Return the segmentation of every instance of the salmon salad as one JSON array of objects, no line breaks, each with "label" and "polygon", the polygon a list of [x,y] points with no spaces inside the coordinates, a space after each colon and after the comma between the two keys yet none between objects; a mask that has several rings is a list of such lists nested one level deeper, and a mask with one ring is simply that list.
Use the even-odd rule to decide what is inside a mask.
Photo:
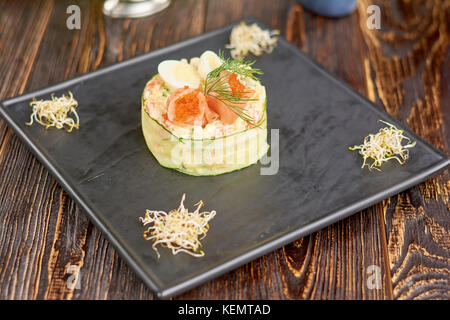
[{"label": "salmon salad", "polygon": [[[262,71],[254,68],[251,63],[240,60],[227,59],[211,51],[205,51],[201,56],[188,59],[162,61],[158,66],[158,73],[149,80],[144,89],[142,97],[142,124],[145,139],[150,150],[161,165],[189,174],[200,175],[213,175],[233,171],[253,164],[267,152],[268,147],[267,142],[266,90],[257,77]],[[194,152],[201,152],[201,159],[197,158],[194,164]],[[200,141],[195,146],[186,141]]]},{"label": "salmon salad", "polygon": [[[261,121],[264,115],[266,94],[265,87],[257,80],[230,72],[224,76],[231,91],[247,98],[238,105],[253,121],[247,121],[231,108],[213,94],[205,94],[203,90],[208,72],[220,66],[222,60],[213,52],[207,51],[200,57],[191,58],[189,62],[185,59],[178,61],[169,60],[159,66],[157,75],[147,83],[143,97],[145,109],[150,116],[178,137],[187,139],[192,138],[195,131],[196,137],[205,138],[216,138],[225,136],[248,129]],[[180,81],[183,76],[186,81]]]}]

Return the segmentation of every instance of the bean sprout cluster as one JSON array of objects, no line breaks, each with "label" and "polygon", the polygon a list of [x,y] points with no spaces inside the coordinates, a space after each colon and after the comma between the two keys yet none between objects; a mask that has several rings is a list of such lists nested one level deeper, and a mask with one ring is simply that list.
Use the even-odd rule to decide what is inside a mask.
[{"label": "bean sprout cluster", "polygon": [[230,53],[233,59],[241,60],[250,52],[257,56],[261,55],[264,52],[271,53],[275,47],[278,39],[275,35],[279,35],[279,30],[263,30],[255,23],[251,25],[241,22],[240,25],[233,28],[230,36],[230,44],[226,44],[226,48],[231,49]]},{"label": "bean sprout cluster", "polygon": [[[380,120],[380,122],[387,124],[389,127],[381,128],[377,134],[370,134],[364,138],[363,144],[349,147],[349,150],[358,150],[360,155],[363,157],[362,169],[366,166],[370,169],[376,169],[386,162],[393,159],[397,160],[400,164],[404,164],[409,157],[409,149],[415,146],[416,142],[411,142],[411,139],[403,135],[403,130],[399,130],[393,125],[387,122]],[[407,140],[407,145],[402,145],[402,140]],[[371,164],[368,163],[368,159],[372,160]]]},{"label": "bean sprout cluster", "polygon": [[209,229],[209,222],[216,215],[216,211],[206,212],[199,212],[204,204],[201,200],[197,203],[195,211],[191,212],[184,206],[185,195],[184,193],[179,207],[167,213],[163,211],[147,210],[144,218],[140,216],[140,220],[144,225],[150,225],[144,233],[144,239],[153,241],[152,247],[156,252],[159,259],[160,255],[156,246],[161,245],[170,249],[174,255],[183,252],[191,255],[195,257],[199,257],[204,256],[204,252],[200,250],[201,246],[201,241],[206,235]]},{"label": "bean sprout cluster", "polygon": [[[55,97],[53,93],[51,96],[51,100],[39,100],[33,99],[30,105],[33,109],[32,113],[30,117],[30,122],[25,124],[31,126],[35,121],[42,125],[47,129],[50,127],[56,127],[57,129],[61,129],[65,128],[67,132],[71,132],[74,128],[79,129],[79,118],[76,109],[79,103],[73,98],[73,94],[69,91],[69,96]],[[73,114],[75,118],[71,118],[67,115],[70,113]]]}]

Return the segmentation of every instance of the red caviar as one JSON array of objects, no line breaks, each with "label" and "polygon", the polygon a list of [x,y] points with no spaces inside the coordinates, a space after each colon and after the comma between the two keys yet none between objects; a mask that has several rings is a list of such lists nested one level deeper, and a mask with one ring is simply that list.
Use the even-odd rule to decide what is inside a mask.
[{"label": "red caviar", "polygon": [[176,106],[175,113],[175,120],[184,123],[188,122],[192,117],[196,118],[202,113],[199,106],[198,91],[194,91],[184,95],[176,100],[175,101]]},{"label": "red caviar", "polygon": [[236,73],[232,73],[229,77],[228,82],[233,93],[237,93],[236,95],[240,97],[243,97],[245,94],[246,90],[246,86],[241,83],[237,78],[237,74]]},{"label": "red caviar", "polygon": [[204,118],[205,112],[208,107],[205,97],[201,91],[197,89],[192,89],[186,86],[186,87],[178,89],[170,96],[167,102],[168,110],[168,117],[169,121],[190,125],[204,124]]}]

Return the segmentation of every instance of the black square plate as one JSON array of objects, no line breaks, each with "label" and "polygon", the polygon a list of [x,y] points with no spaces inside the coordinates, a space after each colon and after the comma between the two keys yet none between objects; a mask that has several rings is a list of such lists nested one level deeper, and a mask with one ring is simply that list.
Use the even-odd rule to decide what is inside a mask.
[{"label": "black square plate", "polygon": [[[260,175],[260,164],[229,174],[209,177],[193,177],[159,166],[146,147],[140,124],[141,93],[148,79],[156,73],[160,60],[199,56],[204,50],[223,51],[231,30],[232,25],[160,50],[155,51],[47,88],[4,101],[0,106],[0,114],[83,209],[92,221],[106,236],[123,258],[160,298],[175,295],[356,212],[418,183],[450,165],[447,157],[407,129],[405,134],[417,141],[417,146],[411,150],[409,162],[402,166],[393,161],[384,165],[381,172],[361,169],[361,157],[355,152],[348,151],[348,146],[361,143],[366,134],[377,132],[382,125],[378,120],[382,119],[402,127],[386,113],[319,66],[297,48],[281,38],[274,52],[257,58],[256,66],[264,71],[262,82],[267,88],[269,129],[279,129],[279,169],[276,175]],[[137,219],[148,209],[169,210],[177,207],[183,193],[187,194],[186,204],[190,207],[200,199],[204,200],[207,210],[216,210],[217,214],[210,224],[211,229],[203,241],[205,256],[198,259],[182,253],[175,256],[167,249],[160,247],[161,258],[152,250],[151,243],[142,239],[144,228]],[[80,129],[69,134],[62,130],[45,130],[41,125],[25,126],[30,116],[29,102],[33,97],[48,99],[51,93],[59,95],[71,90],[79,103]]]}]

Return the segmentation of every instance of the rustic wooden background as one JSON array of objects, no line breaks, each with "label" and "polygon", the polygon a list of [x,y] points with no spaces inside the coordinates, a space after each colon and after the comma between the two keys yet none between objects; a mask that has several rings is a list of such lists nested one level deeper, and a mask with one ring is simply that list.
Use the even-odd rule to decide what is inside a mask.
[{"label": "rustic wooden background", "polygon": [[[345,18],[331,19],[320,17],[302,9],[298,1],[248,0],[174,0],[170,8],[156,16],[135,20],[106,18],[101,13],[102,1],[76,1],[81,8],[81,30],[68,30],[65,25],[67,17],[66,8],[75,1],[0,0],[0,100],[52,84],[206,32],[251,15],[280,30],[284,36],[318,61],[438,148],[449,154],[450,120],[450,79],[449,26],[450,0],[401,0],[395,1],[359,0],[357,11]],[[340,222],[295,242],[177,297],[188,299],[232,298],[287,299],[450,299],[449,175],[448,171],[440,175]],[[152,299],[153,295],[119,257],[115,251],[74,202],[1,119],[0,122],[0,299]],[[381,7],[381,30],[368,30],[366,7],[374,3]],[[366,284],[370,276],[366,269],[371,265],[380,266],[382,275],[381,287],[370,289]],[[66,284],[70,264],[80,266],[79,289],[68,289]]]}]

